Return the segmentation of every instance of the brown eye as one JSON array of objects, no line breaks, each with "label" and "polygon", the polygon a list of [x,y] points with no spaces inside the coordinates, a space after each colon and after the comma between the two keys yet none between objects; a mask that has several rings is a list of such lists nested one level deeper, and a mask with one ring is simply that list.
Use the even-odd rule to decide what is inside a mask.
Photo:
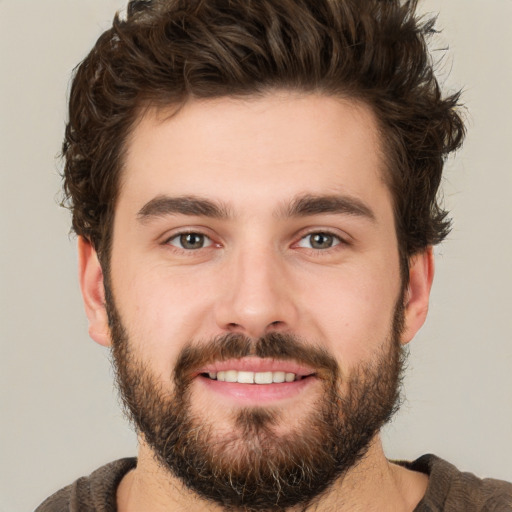
[{"label": "brown eye", "polygon": [[311,233],[300,240],[299,245],[300,247],[309,248],[317,250],[325,250],[334,247],[340,243],[340,239],[336,236],[329,233],[319,232],[315,233]]},{"label": "brown eye", "polygon": [[183,233],[175,236],[168,241],[169,244],[184,250],[197,250],[206,247],[210,246],[212,242],[208,237],[200,233],[194,233]]}]

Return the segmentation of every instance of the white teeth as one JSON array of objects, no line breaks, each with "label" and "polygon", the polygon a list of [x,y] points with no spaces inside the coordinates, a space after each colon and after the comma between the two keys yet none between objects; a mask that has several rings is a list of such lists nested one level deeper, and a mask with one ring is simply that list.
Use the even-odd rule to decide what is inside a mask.
[{"label": "white teeth", "polygon": [[268,384],[272,383],[272,372],[256,372],[254,376],[254,382],[257,384]]},{"label": "white teeth", "polygon": [[254,372],[246,371],[239,371],[238,373],[238,377],[237,382],[242,383],[250,383],[250,384],[254,383],[255,376]]},{"label": "white teeth", "polygon": [[235,382],[247,384],[265,384],[289,382],[293,382],[297,378],[296,374],[287,372],[287,373],[281,371],[271,372],[254,372],[246,371],[226,370],[228,371],[210,372],[208,374],[209,378],[225,382]]},{"label": "white teeth", "polygon": [[238,372],[235,370],[229,370],[225,372],[225,381],[228,382],[237,382]]},{"label": "white teeth", "polygon": [[[274,383],[280,383],[285,382],[285,372],[274,372],[273,375],[273,379],[272,379]],[[292,375],[294,375],[293,373]]]}]

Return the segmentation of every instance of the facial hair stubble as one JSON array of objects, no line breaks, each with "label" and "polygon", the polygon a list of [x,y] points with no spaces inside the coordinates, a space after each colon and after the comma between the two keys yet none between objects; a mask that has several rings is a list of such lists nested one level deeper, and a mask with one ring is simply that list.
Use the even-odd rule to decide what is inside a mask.
[{"label": "facial hair stubble", "polygon": [[[230,334],[199,343],[189,343],[181,350],[167,388],[158,383],[151,370],[135,353],[136,340],[130,339],[115,306],[111,292],[107,290],[107,307],[113,347],[112,351],[117,383],[127,415],[152,449],[159,463],[199,496],[228,510],[261,511],[282,511],[294,506],[306,507],[338,480],[365,455],[373,438],[399,407],[401,378],[404,360],[400,339],[404,317],[402,297],[397,303],[389,335],[373,359],[353,369],[344,384],[347,391],[340,394],[342,376],[336,359],[324,350],[292,335],[273,332],[255,341],[238,334]],[[279,410],[262,407],[241,408],[232,418],[233,428],[223,433],[200,411],[194,411],[191,387],[194,371],[208,363],[248,356],[296,361],[314,368],[322,389],[316,408],[307,412],[286,435],[279,434],[277,427],[283,420]]]}]

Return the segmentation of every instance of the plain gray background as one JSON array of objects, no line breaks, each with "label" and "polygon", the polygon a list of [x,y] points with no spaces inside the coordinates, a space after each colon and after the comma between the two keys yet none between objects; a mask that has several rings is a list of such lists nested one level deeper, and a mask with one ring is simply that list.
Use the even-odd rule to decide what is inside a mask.
[{"label": "plain gray background", "polygon": [[[57,206],[59,153],[65,119],[65,100],[71,69],[83,58],[124,0],[0,0],[0,172],[1,243],[0,254],[0,388],[0,512],[27,512],[54,491],[112,459],[135,454],[135,437],[118,408],[107,351],[89,340],[77,281],[75,239],[68,237],[69,221],[68,213]],[[439,26],[445,28],[432,48],[451,47],[442,64],[442,81],[448,91],[464,85],[469,131],[465,148],[448,164],[444,186],[446,203],[452,210],[456,225],[448,241],[436,249],[437,271],[428,322],[412,344],[406,388],[407,403],[383,435],[389,457],[410,459],[426,452],[435,453],[476,474],[512,480],[512,243],[511,238],[512,206],[512,100],[512,34],[510,30],[512,0],[426,0],[421,4],[426,12],[439,12]]]}]

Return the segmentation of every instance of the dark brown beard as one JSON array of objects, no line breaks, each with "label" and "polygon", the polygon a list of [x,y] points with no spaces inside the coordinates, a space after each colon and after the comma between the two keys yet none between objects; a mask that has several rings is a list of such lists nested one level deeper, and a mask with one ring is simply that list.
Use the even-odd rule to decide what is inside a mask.
[{"label": "dark brown beard", "polygon": [[[128,415],[151,448],[164,468],[204,499],[223,506],[227,510],[262,511],[281,511],[298,504],[305,507],[327,490],[334,481],[339,479],[364,456],[374,436],[398,408],[403,357],[399,340],[403,318],[403,307],[397,306],[390,335],[373,361],[353,370],[346,385],[348,392],[342,396],[339,392],[342,379],[337,361],[324,350],[306,343],[289,334],[273,333],[257,340],[231,334],[198,344],[189,343],[180,353],[173,374],[174,390],[169,379],[169,390],[157,384],[149,366],[140,362],[132,349],[135,340],[129,340],[111,297],[108,304],[114,358],[118,387]],[[298,427],[285,436],[277,434],[274,427],[282,420],[278,410],[259,407],[244,408],[237,413],[230,432],[220,432],[201,414],[193,411],[190,388],[193,372],[208,362],[244,357],[250,355],[279,359],[291,359],[312,367],[322,384],[323,392],[317,409],[306,412]]]}]

